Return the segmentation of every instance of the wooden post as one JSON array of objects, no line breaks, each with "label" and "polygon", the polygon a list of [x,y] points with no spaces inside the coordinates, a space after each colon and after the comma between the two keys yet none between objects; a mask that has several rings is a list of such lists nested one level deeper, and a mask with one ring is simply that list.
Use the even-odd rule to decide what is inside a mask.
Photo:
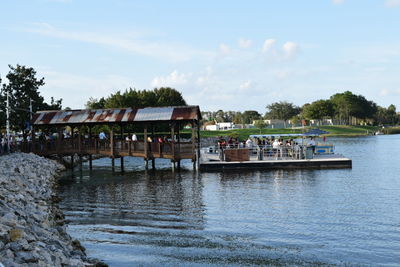
[{"label": "wooden post", "polygon": [[71,127],[71,133],[70,140],[72,151],[74,151],[74,128],[73,126],[69,126]]},{"label": "wooden post", "polygon": [[192,130],[192,136],[191,134],[192,142],[192,156],[193,168],[195,171],[196,167],[196,158],[195,141],[195,123],[194,120],[191,124]]},{"label": "wooden post", "polygon": [[151,147],[151,157],[152,165],[152,169],[155,170],[155,157],[154,159],[155,152],[154,150],[156,146],[154,143],[155,137],[155,128],[153,123],[152,128],[152,133],[151,135],[152,143],[150,143]]},{"label": "wooden post", "polygon": [[148,150],[147,133],[147,125],[145,125],[144,128],[144,151],[145,167],[147,171],[148,168]]},{"label": "wooden post", "polygon": [[92,139],[92,128],[93,127],[89,126],[89,150],[90,148],[88,155],[89,153],[89,168],[91,172],[92,169],[92,153],[91,149]]},{"label": "wooden post", "polygon": [[180,137],[180,122],[178,122],[177,133],[178,150],[178,155],[180,159],[180,140],[181,142]]},{"label": "wooden post", "polygon": [[180,145],[181,141],[180,136],[180,122],[178,122],[177,133],[178,150],[178,156],[177,165],[177,169],[180,170],[180,166],[181,154]]},{"label": "wooden post", "polygon": [[110,151],[112,163],[112,171],[116,170],[115,169],[115,163],[114,146],[114,126],[111,126],[110,139]]},{"label": "wooden post", "polygon": [[110,152],[112,157],[116,156],[114,154],[115,151],[114,150],[114,141],[115,143],[114,136],[114,128],[115,127],[111,126],[110,139]]},{"label": "wooden post", "polygon": [[121,172],[124,172],[124,158],[122,155],[120,158],[121,170]]},{"label": "wooden post", "polygon": [[89,169],[92,170],[92,155],[90,152],[89,157]]},{"label": "wooden post", "polygon": [[201,144],[200,133],[200,123],[197,119],[196,123],[197,129],[197,162],[198,170],[200,170],[200,155],[201,157],[200,148]]},{"label": "wooden post", "polygon": [[174,132],[175,125],[174,121],[171,125],[171,147],[172,161],[175,162],[175,144],[174,137],[175,133]]},{"label": "wooden post", "polygon": [[78,126],[78,152],[80,157],[81,157],[82,149],[82,137],[81,133],[82,127],[81,125],[79,128]]},{"label": "wooden post", "polygon": [[125,148],[125,139],[123,138],[124,132],[123,126],[124,125],[120,124],[120,130],[121,140],[121,144],[120,151],[124,150]]}]

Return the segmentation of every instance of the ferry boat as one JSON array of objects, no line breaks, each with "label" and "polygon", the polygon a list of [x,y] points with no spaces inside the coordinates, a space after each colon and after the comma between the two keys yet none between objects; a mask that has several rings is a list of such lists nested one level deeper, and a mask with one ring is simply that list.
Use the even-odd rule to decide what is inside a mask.
[{"label": "ferry boat", "polygon": [[246,142],[238,142],[234,140],[225,141],[221,140],[214,146],[207,147],[201,149],[200,164],[200,170],[215,171],[227,169],[278,169],[311,168],[352,168],[352,160],[339,154],[335,154],[335,147],[333,143],[326,142],[325,138],[319,138],[321,134],[319,131],[310,132],[302,134],[283,134],[261,135],[250,135]]}]

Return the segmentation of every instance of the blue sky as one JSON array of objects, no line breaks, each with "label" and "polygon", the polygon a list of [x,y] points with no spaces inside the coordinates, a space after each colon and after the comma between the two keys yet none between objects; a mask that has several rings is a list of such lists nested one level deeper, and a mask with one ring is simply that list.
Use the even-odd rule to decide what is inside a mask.
[{"label": "blue sky", "polygon": [[45,77],[46,85],[40,90],[47,100],[52,96],[63,99],[63,104],[72,108],[83,108],[89,97],[98,98],[126,88],[147,89],[163,86],[171,86],[181,91],[189,104],[200,105],[202,110],[245,110],[254,109],[264,113],[266,105],[277,101],[286,100],[299,105],[328,97],[335,93],[347,90],[363,95],[383,106],[394,104],[400,109],[400,0],[338,0],[214,1],[137,1],[117,0],[111,1],[67,0],[2,1],[0,21],[0,73],[3,80],[8,71],[8,64],[20,64],[36,68],[39,76]]}]

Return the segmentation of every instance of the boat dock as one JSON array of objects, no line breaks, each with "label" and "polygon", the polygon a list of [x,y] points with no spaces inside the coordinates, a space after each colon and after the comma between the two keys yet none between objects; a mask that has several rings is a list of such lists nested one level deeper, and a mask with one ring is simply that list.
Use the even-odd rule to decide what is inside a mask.
[{"label": "boat dock", "polygon": [[251,160],[245,161],[221,161],[212,157],[211,158],[205,154],[202,153],[201,157],[200,166],[200,170],[205,171],[216,171],[232,169],[301,169],[312,168],[316,169],[337,168],[352,168],[352,160],[343,156],[339,155],[326,156],[322,155],[320,156],[316,156],[312,159],[290,159],[292,158],[284,159]]},{"label": "boat dock", "polygon": [[[352,168],[352,160],[334,152],[334,144],[325,142],[317,143],[314,139],[321,133],[313,131],[313,132],[298,134],[252,135],[251,138],[259,143],[253,145],[252,141],[244,146],[237,144],[227,144],[219,142],[217,146],[211,146],[201,149],[200,154],[200,161],[199,169],[205,171],[216,171],[230,169],[299,169],[314,168],[318,169],[335,168]],[[266,139],[273,140],[284,140],[280,138],[291,139],[286,144],[274,145],[269,142],[265,142]],[[308,136],[313,145],[306,143]]]}]

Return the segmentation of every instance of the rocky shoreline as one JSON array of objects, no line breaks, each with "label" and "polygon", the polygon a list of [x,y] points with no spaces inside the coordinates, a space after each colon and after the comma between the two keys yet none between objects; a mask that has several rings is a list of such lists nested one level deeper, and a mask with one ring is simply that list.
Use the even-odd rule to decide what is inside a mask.
[{"label": "rocky shoreline", "polygon": [[63,215],[57,204],[58,198],[54,189],[57,184],[56,177],[65,168],[57,162],[37,156],[33,154],[15,153],[10,155],[0,156],[0,267],[31,266],[108,266],[101,262],[87,257],[84,249],[77,240],[73,240],[67,233]]}]

